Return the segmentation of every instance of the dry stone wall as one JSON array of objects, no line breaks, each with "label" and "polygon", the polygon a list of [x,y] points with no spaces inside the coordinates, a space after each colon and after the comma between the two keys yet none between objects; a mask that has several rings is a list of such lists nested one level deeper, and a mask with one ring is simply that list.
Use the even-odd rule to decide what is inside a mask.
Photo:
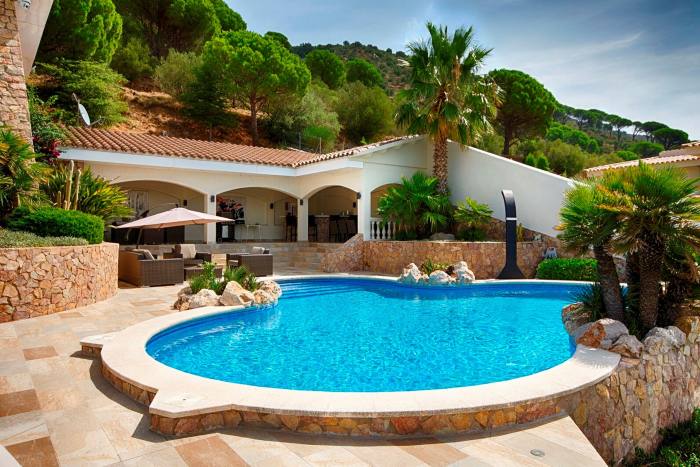
[{"label": "dry stone wall", "polygon": [[0,126],[5,125],[14,130],[28,142],[31,142],[31,131],[28,108],[27,93],[24,77],[23,60],[17,19],[15,10],[16,0],[0,0]]},{"label": "dry stone wall", "polygon": [[324,255],[321,261],[321,267],[323,271],[331,273],[342,272],[362,271],[364,266],[363,255],[363,234],[357,234],[337,249]]},{"label": "dry stone wall", "polygon": [[0,322],[29,318],[71,309],[104,300],[114,295],[118,287],[118,244],[103,243],[98,245],[31,248],[14,248],[0,249]]}]

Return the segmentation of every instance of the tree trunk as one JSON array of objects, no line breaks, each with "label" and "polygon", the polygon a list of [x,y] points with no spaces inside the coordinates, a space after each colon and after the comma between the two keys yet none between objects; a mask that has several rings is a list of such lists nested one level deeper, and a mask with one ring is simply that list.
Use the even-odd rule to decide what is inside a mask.
[{"label": "tree trunk", "polygon": [[257,102],[255,97],[251,97],[250,101],[251,123],[251,131],[253,146],[258,146],[259,140],[257,124]]},{"label": "tree trunk", "polygon": [[509,157],[510,157],[510,148],[511,144],[512,136],[510,129],[506,128],[504,128],[504,144],[502,152],[502,155]]},{"label": "tree trunk", "polygon": [[602,291],[602,296],[607,316],[618,321],[624,321],[624,309],[622,293],[621,292],[619,279],[613,257],[610,253],[607,252],[603,246],[594,246],[593,250],[597,263],[597,269]]},{"label": "tree trunk", "polygon": [[657,322],[662,262],[662,255],[657,253],[655,249],[651,247],[645,247],[639,251],[638,257],[639,259],[639,317],[644,333],[655,326]]},{"label": "tree trunk", "polygon": [[434,148],[433,173],[438,180],[438,190],[443,193],[448,193],[448,167],[447,144],[447,139],[442,139],[435,141]]}]

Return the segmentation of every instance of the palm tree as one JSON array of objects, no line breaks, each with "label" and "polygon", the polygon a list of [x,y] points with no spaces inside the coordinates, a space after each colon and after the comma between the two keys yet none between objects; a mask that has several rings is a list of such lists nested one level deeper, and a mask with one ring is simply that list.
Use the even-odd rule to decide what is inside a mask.
[{"label": "palm tree", "polygon": [[601,208],[599,203],[604,202],[604,196],[597,188],[597,182],[581,183],[567,193],[563,206],[560,212],[561,222],[559,229],[563,231],[559,236],[566,248],[574,251],[579,254],[585,254],[592,246],[593,254],[597,261],[597,270],[601,287],[603,301],[607,316],[620,321],[624,320],[624,308],[619,279],[611,251],[610,244],[616,225],[616,214],[612,213]]},{"label": "palm tree", "polygon": [[438,182],[436,178],[428,176],[421,172],[416,172],[410,179],[402,178],[402,184],[396,187],[390,187],[385,195],[379,200],[378,211],[384,222],[396,222],[398,233],[405,238],[409,238],[414,235],[418,237],[425,236],[432,232],[436,231],[448,223],[452,207],[448,197],[437,190]]},{"label": "palm tree", "polygon": [[0,127],[0,219],[15,208],[23,204],[31,204],[41,199],[42,195],[37,189],[37,183],[41,181],[46,173],[47,167],[43,164],[35,162],[35,155],[30,145],[7,128]]},{"label": "palm tree", "polygon": [[406,129],[408,133],[428,134],[434,145],[433,175],[439,180],[438,189],[445,194],[448,190],[447,179],[448,173],[447,140],[451,139],[463,146],[471,144],[476,139],[491,131],[490,120],[495,116],[498,87],[491,80],[477,74],[491,50],[474,45],[474,33],[472,28],[459,28],[450,36],[446,27],[438,27],[429,22],[427,28],[431,39],[409,44],[408,48],[412,54],[409,60],[412,70],[410,87],[398,93],[400,102],[395,117],[398,126]]},{"label": "palm tree", "polygon": [[670,244],[679,249],[700,247],[700,199],[693,196],[700,179],[689,179],[680,170],[673,168],[655,169],[641,162],[638,166],[620,172],[605,179],[598,189],[606,194],[608,200],[600,207],[617,216],[618,224],[611,242],[618,251],[636,255],[639,273],[639,318],[641,324],[646,331],[657,324],[661,279]]}]

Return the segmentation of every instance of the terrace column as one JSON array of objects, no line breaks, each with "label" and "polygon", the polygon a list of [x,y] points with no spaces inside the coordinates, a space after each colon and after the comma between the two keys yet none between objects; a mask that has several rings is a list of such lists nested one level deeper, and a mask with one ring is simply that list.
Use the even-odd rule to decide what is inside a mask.
[{"label": "terrace column", "polygon": [[303,241],[304,242],[308,241],[308,210],[309,198],[298,199],[297,220],[297,241],[299,242]]},{"label": "terrace column", "polygon": [[[204,199],[205,213],[211,215],[216,215],[216,194],[207,194]],[[216,244],[216,223],[210,223],[204,225],[205,231],[205,240],[207,244]]]},{"label": "terrace column", "polygon": [[359,199],[357,199],[358,229],[358,233],[362,233],[365,240],[370,240],[370,234],[371,200],[371,190],[365,190],[365,191],[358,193]]}]

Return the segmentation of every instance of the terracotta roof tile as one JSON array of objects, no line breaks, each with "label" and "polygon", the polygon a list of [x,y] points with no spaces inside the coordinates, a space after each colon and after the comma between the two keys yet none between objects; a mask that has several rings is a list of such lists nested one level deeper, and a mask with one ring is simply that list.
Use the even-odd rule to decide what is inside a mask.
[{"label": "terracotta roof tile", "polygon": [[66,129],[67,136],[62,146],[80,148],[186,158],[230,162],[272,165],[295,167],[316,158],[317,154],[296,150],[267,148],[191,139],[103,130],[91,128],[76,128]]},{"label": "terracotta roof tile", "polygon": [[[642,159],[645,164],[655,165],[689,161],[700,159],[700,156],[694,155],[671,155],[669,156],[659,156]],[[616,169],[635,166],[639,163],[639,160],[633,160],[631,161],[627,161],[587,168],[583,171],[587,173],[604,171],[612,169]]]},{"label": "terracotta roof tile", "polygon": [[73,127],[66,130],[67,137],[61,147],[68,147],[176,157],[205,160],[296,167],[318,162],[350,156],[394,142],[416,138],[415,136],[399,137],[379,142],[325,154],[316,154],[294,149],[277,149],[172,137],[104,130],[81,127]]},{"label": "terracotta roof tile", "polygon": [[693,142],[686,143],[681,145],[681,148],[694,147],[700,147],[700,141],[691,141]]}]

